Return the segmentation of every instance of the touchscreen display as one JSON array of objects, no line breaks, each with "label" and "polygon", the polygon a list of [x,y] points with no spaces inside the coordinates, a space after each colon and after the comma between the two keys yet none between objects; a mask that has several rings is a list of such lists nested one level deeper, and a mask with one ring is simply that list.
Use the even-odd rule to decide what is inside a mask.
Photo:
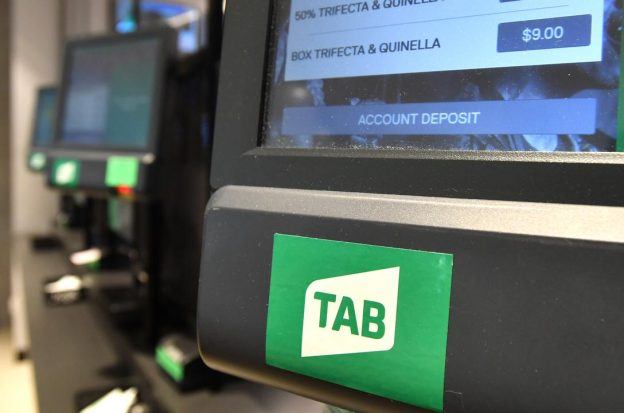
[{"label": "touchscreen display", "polygon": [[600,152],[624,151],[624,143],[617,136],[624,134],[624,109],[619,106],[622,26],[622,2],[617,0],[381,0],[356,1],[334,0],[274,0],[262,146],[284,148],[334,148]]},{"label": "touchscreen display", "polygon": [[147,149],[152,123],[152,111],[157,91],[156,78],[161,42],[157,37],[143,39],[126,39],[113,43],[85,43],[70,50],[68,74],[62,111],[62,119],[59,139],[64,143],[76,146],[89,146],[128,149]]}]

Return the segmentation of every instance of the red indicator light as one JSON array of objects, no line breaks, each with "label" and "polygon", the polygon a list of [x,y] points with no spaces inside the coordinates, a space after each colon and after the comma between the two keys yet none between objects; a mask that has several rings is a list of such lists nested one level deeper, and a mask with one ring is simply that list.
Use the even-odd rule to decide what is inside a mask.
[{"label": "red indicator light", "polygon": [[130,196],[134,195],[134,191],[131,187],[125,186],[118,186],[117,189],[118,194],[122,196]]}]

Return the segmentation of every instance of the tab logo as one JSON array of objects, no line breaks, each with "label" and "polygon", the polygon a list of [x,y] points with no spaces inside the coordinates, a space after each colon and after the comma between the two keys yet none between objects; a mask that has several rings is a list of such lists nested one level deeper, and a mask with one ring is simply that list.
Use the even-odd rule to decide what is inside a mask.
[{"label": "tab logo", "polygon": [[274,234],[266,331],[265,361],[267,365],[353,389],[439,412],[443,411],[446,350],[451,292],[453,258],[451,254],[280,234]]},{"label": "tab logo", "polygon": [[313,281],[306,290],[301,353],[301,357],[307,357],[388,351],[393,348],[395,340],[396,318],[400,267],[391,268]]}]

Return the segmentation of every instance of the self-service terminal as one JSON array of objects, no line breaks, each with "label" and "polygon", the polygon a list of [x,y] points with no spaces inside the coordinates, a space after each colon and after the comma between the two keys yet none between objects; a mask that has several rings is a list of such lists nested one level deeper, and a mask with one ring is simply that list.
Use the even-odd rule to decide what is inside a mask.
[{"label": "self-service terminal", "polygon": [[[120,359],[119,371],[138,370],[133,354],[137,351],[148,351],[180,391],[218,387],[224,377],[203,366],[195,344],[196,294],[200,260],[203,210],[209,196],[208,182],[216,93],[215,73],[218,61],[218,30],[211,23],[220,23],[221,6],[212,7],[208,1],[198,1],[204,14],[192,13],[194,28],[201,31],[203,41],[193,49],[180,54],[179,31],[161,24],[140,25],[140,32],[81,38],[67,42],[53,135],[45,169],[49,185],[67,194],[79,194],[89,201],[89,219],[85,226],[85,250],[70,255],[72,273],[49,279],[44,288],[59,290],[70,280],[80,288],[80,294],[71,296],[96,304],[98,320],[111,339]],[[65,294],[45,295],[50,303],[71,304]],[[166,10],[168,2],[150,2]],[[208,44],[208,33],[215,33]]]},{"label": "self-service terminal", "polygon": [[463,2],[443,1],[390,1],[230,0],[226,15],[211,183],[216,191],[206,210],[198,311],[198,339],[203,358],[210,367],[359,412],[443,411],[453,413],[617,411],[622,404],[624,323],[624,154],[621,68],[622,4],[613,0]]},{"label": "self-service terminal", "polygon": [[44,170],[47,164],[47,152],[54,139],[54,130],[56,109],[57,93],[57,88],[53,86],[46,86],[38,89],[37,94],[32,127],[31,140],[28,154],[27,165],[30,170],[34,172],[40,172]]},{"label": "self-service terminal", "polygon": [[89,292],[117,324],[128,327],[142,346],[151,347],[156,340],[157,330],[156,303],[158,270],[157,249],[152,221],[157,220],[160,195],[157,177],[170,162],[171,157],[162,156],[162,124],[171,60],[175,52],[175,36],[171,30],[158,30],[126,35],[109,35],[73,40],[67,43],[58,100],[54,137],[47,153],[46,175],[49,185],[63,193],[84,199],[87,211],[83,225],[84,244],[81,251],[72,252],[69,258],[73,274],[84,274],[81,285],[89,287]]},{"label": "self-service terminal", "polygon": [[175,32],[173,40],[175,55],[167,76],[165,104],[160,116],[159,133],[161,137],[158,155],[159,165],[154,187],[159,196],[156,219],[151,222],[153,238],[157,240],[155,245],[159,271],[159,307],[174,316],[159,320],[161,332],[166,333],[185,333],[193,344],[195,334],[196,296],[201,248],[203,211],[210,194],[208,182],[214,125],[214,109],[216,98],[216,74],[220,52],[222,13],[221,1],[211,0],[116,0],[115,5],[115,31],[126,34],[138,30],[155,30],[166,27]]},{"label": "self-service terminal", "polygon": [[48,180],[54,187],[104,192],[126,195],[147,195],[152,189],[155,171],[154,165],[159,161],[159,135],[162,117],[167,59],[172,53],[172,33],[166,29],[152,32],[74,40],[67,45],[59,105],[56,139],[51,159]]},{"label": "self-service terminal", "polygon": [[[54,142],[57,100],[58,90],[56,86],[43,86],[37,90],[32,122],[30,143],[27,155],[26,164],[31,173],[44,175],[48,164],[48,154]],[[67,194],[62,196],[59,205],[59,210],[54,219],[56,226],[66,228],[76,228],[84,224],[86,202],[78,197]],[[35,250],[55,249],[61,246],[61,240],[55,235],[49,234],[47,235],[38,235],[32,239],[32,245]]]}]

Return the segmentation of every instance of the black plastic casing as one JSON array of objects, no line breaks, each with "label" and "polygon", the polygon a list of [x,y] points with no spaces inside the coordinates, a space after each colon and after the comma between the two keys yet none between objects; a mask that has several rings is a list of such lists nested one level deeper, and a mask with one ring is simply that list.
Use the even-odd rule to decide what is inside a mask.
[{"label": "black plastic casing", "polygon": [[[266,364],[266,333],[274,233],[450,254],[454,256],[444,390],[444,413],[547,413],[558,412],[575,413],[616,411],[624,403],[621,347],[624,342],[624,279],[624,208],[575,206],[317,191],[231,186],[220,189],[210,201],[205,221],[198,309],[198,335],[202,357],[210,367],[361,413],[418,412],[419,408],[275,368]],[[389,371],[408,368],[403,364],[387,365]]]},{"label": "black plastic casing", "polygon": [[624,153],[529,153],[395,150],[278,149],[261,147],[267,67],[272,22],[271,1],[263,0],[228,0],[222,53],[211,181],[213,189],[229,185],[257,186],[465,198],[600,205],[624,205]]},{"label": "black plastic casing", "polygon": [[360,412],[419,412],[419,408],[271,367],[265,361],[266,322],[274,233],[454,254],[454,263],[443,410],[448,413],[551,412],[613,411],[623,404],[621,372],[624,362],[617,349],[624,343],[623,324],[616,315],[622,312],[624,244],[624,153],[534,153],[388,150],[280,149],[262,147],[267,72],[272,22],[272,2],[263,0],[229,0],[227,5],[211,176],[214,195],[206,211],[198,310],[198,337],[203,360],[215,369]]}]

